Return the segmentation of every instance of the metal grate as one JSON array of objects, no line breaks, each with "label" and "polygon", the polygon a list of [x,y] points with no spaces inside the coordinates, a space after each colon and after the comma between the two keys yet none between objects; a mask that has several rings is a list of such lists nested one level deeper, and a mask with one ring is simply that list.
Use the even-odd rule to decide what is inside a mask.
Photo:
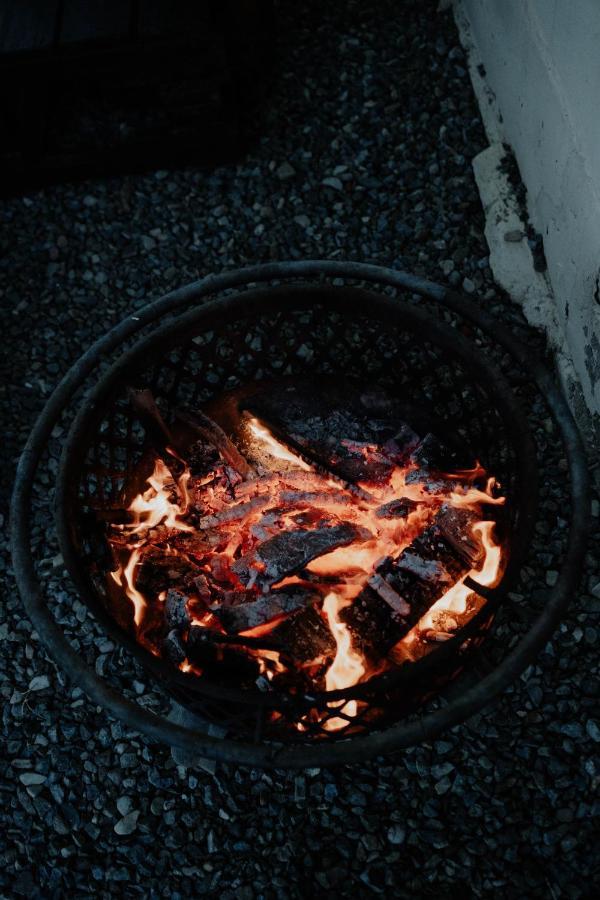
[{"label": "metal grate", "polygon": [[[532,483],[519,482],[518,462],[527,449],[527,429],[519,408],[511,399],[501,374],[479,359],[473,348],[450,330],[427,321],[418,311],[362,290],[343,288],[278,287],[230,298],[208,313],[201,308],[159,329],[120,361],[119,370],[100,385],[102,395],[89,404],[68,444],[70,500],[66,513],[78,566],[90,589],[84,595],[96,614],[106,598],[103,571],[103,539],[92,511],[122,508],[127,475],[135,469],[144,450],[144,436],[127,397],[128,386],[151,387],[166,419],[177,406],[199,407],[225,391],[258,379],[308,375],[360,380],[409,399],[420,415],[451,448],[455,446],[469,460],[476,458],[502,481],[508,514],[500,524],[507,542],[512,543],[520,508],[531,499]],[[224,689],[217,683],[177,672],[135,645],[145,664],[151,664],[177,699],[195,712],[235,734],[291,740],[336,739],[368,731],[374,724],[397,719],[414,709],[465,665],[465,656],[482,642],[502,593],[502,588],[484,594],[488,602],[464,629],[421,661],[343,691],[305,695]],[[359,696],[359,713],[349,719],[334,703]],[[346,719],[348,724],[331,732],[325,727],[328,718]]]}]

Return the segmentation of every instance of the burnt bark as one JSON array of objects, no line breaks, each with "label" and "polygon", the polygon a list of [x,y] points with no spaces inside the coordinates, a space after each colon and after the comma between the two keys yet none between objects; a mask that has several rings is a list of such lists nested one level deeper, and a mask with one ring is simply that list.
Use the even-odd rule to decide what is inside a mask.
[{"label": "burnt bark", "polygon": [[280,625],[276,626],[271,634],[272,638],[281,642],[289,656],[298,662],[304,663],[313,661],[325,656],[330,656],[335,653],[336,645],[328,626],[321,615],[313,605],[287,617]]},{"label": "burnt bark", "polygon": [[253,601],[245,602],[232,606],[225,606],[212,610],[229,633],[236,633],[249,630],[265,624],[281,616],[290,614],[319,598],[317,594],[312,594],[304,590],[290,590],[273,592]]},{"label": "burnt bark", "polygon": [[342,546],[346,546],[355,542],[366,540],[372,536],[368,531],[349,524],[342,524],[306,530],[301,529],[291,532],[283,532],[261,544],[250,553],[236,561],[230,568],[245,586],[255,582],[260,586],[267,586],[275,583],[286,576],[299,572],[312,560]]}]

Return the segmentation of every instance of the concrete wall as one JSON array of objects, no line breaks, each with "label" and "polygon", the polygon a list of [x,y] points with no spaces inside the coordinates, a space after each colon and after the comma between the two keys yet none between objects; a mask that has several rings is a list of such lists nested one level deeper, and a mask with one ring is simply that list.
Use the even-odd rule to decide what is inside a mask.
[{"label": "concrete wall", "polygon": [[550,339],[570,357],[582,389],[566,384],[574,403],[583,398],[597,426],[600,422],[600,0],[457,0],[457,17],[466,16],[477,52],[485,68],[484,78],[493,94],[501,118],[497,133],[513,148],[527,190],[530,221],[543,238],[556,315],[548,320]]}]

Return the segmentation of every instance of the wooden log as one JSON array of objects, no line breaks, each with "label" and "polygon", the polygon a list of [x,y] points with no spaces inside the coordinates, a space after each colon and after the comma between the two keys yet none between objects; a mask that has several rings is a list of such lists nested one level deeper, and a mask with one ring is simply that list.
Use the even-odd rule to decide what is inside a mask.
[{"label": "wooden log", "polygon": [[229,633],[236,633],[249,630],[268,623],[274,619],[292,613],[318,599],[320,595],[300,589],[295,591],[291,588],[285,591],[274,591],[253,601],[245,602],[232,606],[223,606],[213,609],[215,615]]},{"label": "wooden log", "polygon": [[280,624],[275,627],[271,633],[272,638],[282,643],[288,655],[294,660],[300,663],[307,663],[320,658],[334,655],[336,647],[335,641],[328,626],[321,615],[313,605],[290,615]]},{"label": "wooden log", "polygon": [[390,585],[410,607],[410,613],[406,618],[407,630],[413,626],[437,600],[469,570],[470,566],[445,538],[435,522],[407,548],[397,559],[384,564],[382,573]]},{"label": "wooden log", "polygon": [[473,525],[482,520],[481,516],[467,508],[459,508],[446,504],[441,509],[434,523],[447,542],[462,559],[472,567],[476,567],[483,557],[485,552],[481,542],[472,530]]},{"label": "wooden log", "polygon": [[375,511],[376,517],[386,519],[405,518],[418,506],[417,502],[407,498],[398,498],[381,505]]},{"label": "wooden log", "polygon": [[405,616],[395,610],[390,603],[371,587],[366,587],[354,600],[351,605],[344,607],[339,614],[339,619],[351,630],[353,646],[370,660],[374,661],[381,660],[407,630]]},{"label": "wooden log", "polygon": [[254,683],[259,674],[259,667],[256,659],[249,656],[240,649],[215,642],[209,630],[202,627],[193,625],[189,629],[185,646],[187,658],[194,665],[202,669],[204,674],[221,682],[239,684],[243,682]]},{"label": "wooden log", "polygon": [[286,576],[301,571],[309,562],[339,547],[366,540],[372,537],[371,532],[347,523],[308,530],[299,530],[281,533],[261,544],[250,553],[242,557],[230,567],[244,585],[248,586],[256,582],[260,586],[267,586],[275,583]]},{"label": "wooden log", "polygon": [[216,448],[225,462],[238,472],[244,480],[249,480],[255,477],[256,473],[220,426],[203,413],[197,410],[192,412],[180,409],[175,411],[175,416],[203,439]]}]

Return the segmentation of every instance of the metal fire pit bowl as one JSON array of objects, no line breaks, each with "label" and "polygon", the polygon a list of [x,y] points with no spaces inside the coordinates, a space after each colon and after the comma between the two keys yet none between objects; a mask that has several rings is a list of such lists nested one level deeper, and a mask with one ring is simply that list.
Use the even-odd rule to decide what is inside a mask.
[{"label": "metal fire pit bowl", "polygon": [[[30,618],[52,658],[95,701],[145,735],[208,758],[256,766],[298,767],[332,765],[390,752],[433,737],[486,705],[523,671],[551,634],[576,586],[585,547],[589,498],[585,459],[580,437],[567,405],[551,374],[532,356],[529,347],[460,295],[405,273],[364,264],[314,261],[260,266],[207,278],[159,299],[117,325],[86,352],[60,383],[37,421],[19,463],[12,502],[13,562],[19,590]],[[94,509],[119,505],[120,491],[143,451],[144,433],[127,400],[127,386],[151,387],[166,416],[178,406],[199,407],[225,391],[254,380],[293,375],[361,380],[415,400],[440,431],[450,434],[500,480],[508,505],[499,526],[510,555],[500,583],[491,590],[469,585],[487,600],[478,614],[453,637],[428,656],[345,690],[307,696],[226,688],[207,679],[179,673],[143,649],[106,613],[100,580],[95,575]],[[65,563],[81,598],[105,629],[144,664],[170,696],[220,729],[221,738],[175,723],[135,702],[130,684],[109,684],[82,657],[57,623],[30,543],[37,509],[34,487],[44,469],[50,436],[58,423],[68,428],[56,481],[56,530]],[[552,590],[532,585],[528,557],[538,517],[537,478],[546,491],[552,478],[566,495],[560,516],[571,516],[556,542],[560,575]],[[290,727],[312,707],[327,713],[330,701],[360,698],[359,709],[383,709],[380,716],[359,715],[343,733],[323,730],[321,722],[301,733]],[[546,405],[549,438],[561,451],[569,472],[548,470],[529,430],[528,417]]]}]

